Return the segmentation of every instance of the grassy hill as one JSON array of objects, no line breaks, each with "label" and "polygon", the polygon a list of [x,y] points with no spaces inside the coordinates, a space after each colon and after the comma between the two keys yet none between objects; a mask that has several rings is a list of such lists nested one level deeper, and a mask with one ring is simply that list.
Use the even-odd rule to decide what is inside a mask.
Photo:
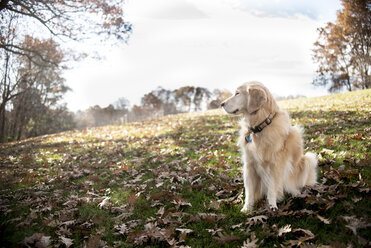
[{"label": "grassy hill", "polygon": [[371,143],[371,90],[307,99],[300,99],[280,102],[281,107],[289,111],[294,124],[302,124],[305,128],[305,145],[307,150],[317,153],[319,158],[319,184],[312,188],[305,188],[300,196],[294,198],[288,195],[278,204],[279,210],[276,214],[267,210],[265,199],[258,203],[255,210],[248,214],[241,213],[243,194],[240,153],[236,143],[238,136],[238,118],[229,116],[219,110],[202,113],[184,114],[122,125],[109,126],[44,136],[0,146],[0,247],[28,246],[43,247],[105,247],[165,247],[169,246],[214,247],[271,247],[275,246],[334,247],[358,247],[369,246],[371,239],[370,161]]}]

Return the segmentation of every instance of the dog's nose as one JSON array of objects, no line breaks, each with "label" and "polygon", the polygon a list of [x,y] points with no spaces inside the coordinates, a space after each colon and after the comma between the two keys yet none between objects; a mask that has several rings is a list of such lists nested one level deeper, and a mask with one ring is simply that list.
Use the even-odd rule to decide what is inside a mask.
[{"label": "dog's nose", "polygon": [[225,102],[222,102],[221,105],[221,107],[224,107],[225,106]]}]

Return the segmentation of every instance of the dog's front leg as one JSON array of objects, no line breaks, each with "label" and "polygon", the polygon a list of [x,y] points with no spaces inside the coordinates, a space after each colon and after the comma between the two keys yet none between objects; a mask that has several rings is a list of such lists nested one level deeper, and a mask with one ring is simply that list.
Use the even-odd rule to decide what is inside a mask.
[{"label": "dog's front leg", "polygon": [[245,200],[243,208],[242,207],[241,212],[247,212],[252,211],[255,200],[255,193],[257,186],[257,175],[255,171],[251,166],[245,165],[244,164],[243,176],[244,182],[245,196]]},{"label": "dog's front leg", "polygon": [[277,209],[277,193],[275,189],[273,187],[275,186],[270,186],[268,187],[267,198],[270,209],[275,210]]},{"label": "dog's front leg", "polygon": [[270,209],[275,210],[277,209],[277,199],[281,199],[283,195],[283,184],[281,172],[280,174],[278,169],[278,171],[273,171],[276,167],[273,166],[267,167],[272,169],[268,171],[268,176],[269,180],[268,181],[267,194],[267,198]]}]

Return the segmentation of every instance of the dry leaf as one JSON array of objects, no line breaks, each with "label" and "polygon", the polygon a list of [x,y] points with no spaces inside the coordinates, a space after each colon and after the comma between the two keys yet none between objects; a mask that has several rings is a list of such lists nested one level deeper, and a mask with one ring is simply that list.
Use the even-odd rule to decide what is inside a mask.
[{"label": "dry leaf", "polygon": [[192,207],[192,204],[186,201],[186,200],[179,196],[176,196],[174,200],[172,201],[171,202],[175,204],[178,208],[181,206],[188,206]]},{"label": "dry leaf", "polygon": [[354,134],[356,135],[352,136],[352,139],[358,140],[362,138],[362,134],[360,133],[358,134]]},{"label": "dry leaf", "polygon": [[217,232],[218,236],[219,237],[215,237],[213,238],[221,243],[227,243],[235,241],[237,241],[241,240],[241,238],[233,235],[234,234],[228,234],[224,232],[225,233],[219,232],[218,233]]},{"label": "dry leaf", "polygon": [[334,142],[334,139],[331,137],[326,137],[324,141],[325,141],[325,145],[327,146],[331,146]]},{"label": "dry leaf", "polygon": [[192,231],[194,230],[188,229],[177,228],[176,230],[181,232],[179,239],[179,243],[185,242],[187,234],[190,233],[194,232]]},{"label": "dry leaf", "polygon": [[129,230],[128,226],[125,224],[121,224],[123,225],[116,226],[116,228],[119,232],[119,234],[125,235]]},{"label": "dry leaf", "polygon": [[66,238],[62,236],[60,236],[60,238],[62,242],[66,247],[67,248],[71,246],[72,244],[73,246],[73,240],[68,238]]},{"label": "dry leaf", "polygon": [[252,233],[251,236],[251,241],[248,237],[246,241],[245,240],[241,248],[256,248],[258,247],[257,243],[258,239],[256,239],[255,233]]},{"label": "dry leaf", "polygon": [[188,233],[192,233],[194,231],[191,229],[181,228],[177,228],[176,231],[184,232],[188,234]]},{"label": "dry leaf", "polygon": [[330,220],[323,217],[319,215],[317,215],[317,218],[321,221],[326,224],[330,224]]},{"label": "dry leaf", "polygon": [[290,232],[295,233],[300,233],[305,235],[303,236],[302,236],[295,240],[289,240],[289,244],[290,242],[291,246],[295,246],[303,243],[303,242],[314,238],[316,236],[309,230],[304,229],[298,228],[300,229],[294,229]]},{"label": "dry leaf", "polygon": [[209,208],[215,210],[219,210],[220,208],[220,204],[221,206],[220,202],[216,201],[211,201],[209,205]]},{"label": "dry leaf", "polygon": [[278,235],[279,237],[286,233],[290,233],[292,230],[291,225],[289,224],[283,227],[279,228],[278,233]]},{"label": "dry leaf", "polygon": [[260,222],[260,223],[264,223],[268,218],[268,216],[264,215],[260,215],[256,216],[249,218],[247,222],[245,223],[249,225],[254,225]]},{"label": "dry leaf", "polygon": [[109,203],[110,197],[105,197],[98,205],[100,209],[107,207]]},{"label": "dry leaf", "polygon": [[137,193],[133,193],[129,195],[127,199],[127,203],[129,206],[133,206],[136,202],[138,199],[137,195],[135,194]]},{"label": "dry leaf", "polygon": [[29,237],[26,237],[23,242],[26,246],[31,247],[45,248],[49,247],[51,241],[50,240],[50,236],[44,236],[44,234],[40,233],[36,233]]},{"label": "dry leaf", "polygon": [[369,227],[371,226],[371,223],[367,222],[367,221],[362,219],[358,219],[354,216],[342,216],[342,218],[349,224],[345,226],[350,229],[355,234],[353,235],[357,235],[357,229],[359,229]]},{"label": "dry leaf", "polygon": [[93,236],[91,236],[86,244],[85,248],[101,248],[106,247],[106,243],[105,242],[101,240],[101,236],[97,235]]}]

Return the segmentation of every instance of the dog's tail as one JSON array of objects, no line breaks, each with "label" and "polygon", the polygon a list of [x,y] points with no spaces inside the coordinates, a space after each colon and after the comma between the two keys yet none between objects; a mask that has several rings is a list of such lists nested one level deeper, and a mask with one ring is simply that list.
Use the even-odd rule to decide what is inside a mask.
[{"label": "dog's tail", "polygon": [[310,152],[308,152],[301,158],[300,165],[301,169],[300,182],[301,186],[305,186],[306,185],[311,186],[317,183],[317,159],[315,154]]}]

